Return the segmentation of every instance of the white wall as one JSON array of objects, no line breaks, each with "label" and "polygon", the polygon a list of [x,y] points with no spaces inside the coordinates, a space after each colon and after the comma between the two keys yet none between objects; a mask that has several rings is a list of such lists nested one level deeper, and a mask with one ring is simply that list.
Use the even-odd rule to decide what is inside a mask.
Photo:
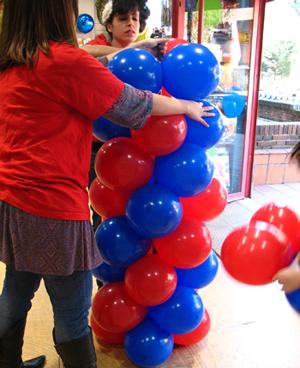
[{"label": "white wall", "polygon": [[161,28],[161,18],[162,10],[161,1],[157,0],[148,0],[147,4],[150,10],[150,15],[147,21],[148,28],[150,31],[151,32],[153,28],[158,27],[156,28]]}]

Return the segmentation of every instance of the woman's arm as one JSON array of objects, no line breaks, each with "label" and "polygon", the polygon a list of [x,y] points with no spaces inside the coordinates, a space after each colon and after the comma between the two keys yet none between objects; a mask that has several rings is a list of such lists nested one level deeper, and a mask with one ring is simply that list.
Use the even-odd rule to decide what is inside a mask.
[{"label": "woman's arm", "polygon": [[153,94],[153,102],[152,115],[169,115],[186,114],[190,118],[194,120],[198,121],[207,127],[209,126],[202,117],[210,116],[214,116],[215,114],[208,111],[213,110],[212,106],[203,107],[202,103],[194,102],[195,101],[184,100],[173,98],[168,97],[156,94]]},{"label": "woman's arm", "polygon": [[203,118],[206,116],[214,116],[214,113],[208,112],[214,108],[212,107],[203,107],[201,103],[168,97],[152,93],[153,92],[139,90],[129,85],[125,84],[124,89],[119,97],[108,111],[104,115],[107,119],[119,125],[138,130],[143,127],[150,115],[159,115],[161,116],[185,114],[192,119],[198,121],[208,128],[208,125]]}]

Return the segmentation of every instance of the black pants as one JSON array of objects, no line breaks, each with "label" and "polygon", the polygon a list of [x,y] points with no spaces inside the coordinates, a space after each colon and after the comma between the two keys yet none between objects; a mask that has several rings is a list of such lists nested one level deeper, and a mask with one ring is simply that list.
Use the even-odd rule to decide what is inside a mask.
[{"label": "black pants", "polygon": [[[95,162],[96,155],[99,150],[103,144],[102,142],[93,142],[92,145],[92,150],[90,166],[89,177],[89,188],[91,184],[96,177],[96,174],[94,166]],[[101,218],[92,208],[92,215],[93,227],[95,231],[101,222]]]}]

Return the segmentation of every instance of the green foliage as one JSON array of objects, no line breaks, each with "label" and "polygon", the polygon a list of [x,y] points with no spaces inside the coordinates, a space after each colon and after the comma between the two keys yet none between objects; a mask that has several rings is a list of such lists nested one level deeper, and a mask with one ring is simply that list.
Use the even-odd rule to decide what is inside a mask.
[{"label": "green foliage", "polygon": [[261,67],[264,74],[275,77],[276,76],[284,77],[288,77],[290,73],[292,61],[292,56],[296,50],[296,46],[294,41],[288,41],[284,42],[279,42],[270,46],[264,50]]},{"label": "green foliage", "polygon": [[220,9],[216,9],[218,10],[213,10],[205,11],[204,14],[204,27],[205,29],[212,28],[216,28],[222,21],[222,10]]}]

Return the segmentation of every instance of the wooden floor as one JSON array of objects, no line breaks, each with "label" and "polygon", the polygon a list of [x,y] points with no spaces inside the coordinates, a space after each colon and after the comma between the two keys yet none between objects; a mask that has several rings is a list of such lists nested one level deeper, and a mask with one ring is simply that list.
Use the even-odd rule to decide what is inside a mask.
[{"label": "wooden floor", "polygon": [[[205,305],[210,314],[212,322],[211,331],[203,342],[191,347],[177,348],[170,359],[161,367],[169,368],[300,368],[300,316],[292,310],[277,284],[257,287],[246,286],[233,281],[221,267],[214,282],[200,292]],[[255,187],[252,199],[229,203],[221,217],[209,225],[213,235],[216,252],[225,237],[234,227],[248,221],[252,213],[264,203],[276,200],[283,200],[293,208],[300,213],[300,184]],[[25,358],[43,353],[47,355],[47,368],[57,368],[62,367],[54,350],[51,336],[52,326],[52,312],[43,284],[35,297],[28,323],[25,340],[24,353]],[[126,368],[135,367],[127,359],[122,347],[114,348],[101,346],[97,346],[98,367],[105,368]],[[4,265],[0,265],[0,281],[3,280]]]}]

